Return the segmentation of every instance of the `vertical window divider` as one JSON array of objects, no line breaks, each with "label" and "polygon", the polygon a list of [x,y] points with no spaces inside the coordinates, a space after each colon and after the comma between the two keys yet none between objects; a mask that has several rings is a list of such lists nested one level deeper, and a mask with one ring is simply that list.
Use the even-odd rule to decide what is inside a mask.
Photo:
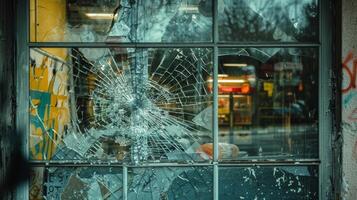
[{"label": "vertical window divider", "polygon": [[128,169],[126,165],[123,165],[123,170],[122,174],[123,172],[122,178],[123,176],[122,180],[123,188],[123,200],[127,200],[128,189],[127,182],[128,173]]},{"label": "vertical window divider", "polygon": [[[29,21],[30,17],[29,11],[30,1],[24,1],[18,0],[14,3],[15,7],[16,25],[15,24],[16,33],[15,37],[16,37],[15,49],[14,53],[16,57],[14,69],[15,73],[14,75],[16,91],[16,114],[15,118],[16,128],[15,137],[19,137],[21,141],[20,151],[26,160],[29,158],[29,134],[30,127],[28,111],[29,99],[29,58]],[[16,189],[15,199],[29,199],[29,180],[27,180],[19,185]]]},{"label": "vertical window divider", "polygon": [[219,198],[219,176],[218,171],[219,173],[218,164],[218,154],[219,156],[218,147],[218,133],[219,135],[218,128],[218,49],[217,45],[218,41],[218,0],[212,0],[213,2],[213,41],[214,45],[213,54],[214,58],[213,59],[213,110],[213,151],[214,149],[213,158],[213,198],[214,200],[218,200]]},{"label": "vertical window divider", "polygon": [[333,112],[330,107],[332,101],[332,89],[330,85],[331,81],[332,65],[332,35],[331,22],[332,20],[330,10],[331,12],[331,0],[319,0],[319,19],[320,23],[319,28],[319,38],[320,42],[319,51],[319,79],[318,83],[319,93],[319,105],[319,124],[318,128],[319,132],[318,136],[319,146],[319,158],[320,162],[319,171],[319,199],[332,199],[331,192],[332,160],[332,141],[332,118]]}]

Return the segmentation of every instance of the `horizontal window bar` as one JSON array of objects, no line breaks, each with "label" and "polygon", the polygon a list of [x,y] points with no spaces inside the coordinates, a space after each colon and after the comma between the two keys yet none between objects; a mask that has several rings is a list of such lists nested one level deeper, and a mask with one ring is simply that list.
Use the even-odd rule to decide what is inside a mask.
[{"label": "horizontal window bar", "polygon": [[255,43],[217,43],[216,45],[219,47],[233,47],[231,48],[238,47],[319,47],[320,45],[320,43],[263,43],[259,43],[253,42]]},{"label": "horizontal window bar", "polygon": [[222,166],[279,166],[291,166],[314,165],[319,165],[320,161],[316,159],[304,159],[302,160],[267,160],[255,161],[257,160],[247,161],[214,162],[178,163],[144,163],[137,165],[133,165],[129,163],[117,162],[102,162],[96,161],[98,162],[78,161],[31,161],[28,163],[32,166],[54,167],[59,166],[72,166],[79,167],[83,166],[94,167],[124,167],[122,166],[139,168],[144,167],[188,167],[211,166],[215,165]]},{"label": "horizontal window bar", "polygon": [[92,162],[84,161],[29,161],[30,166],[44,166],[48,167],[63,166],[74,166],[79,167],[83,166],[94,167],[124,167],[122,166],[131,167],[181,167],[202,166],[213,166],[213,162],[191,163],[144,163],[136,165],[130,164],[132,163],[114,162],[102,162],[96,161]]},{"label": "horizontal window bar", "polygon": [[260,160],[240,161],[229,161],[219,162],[218,165],[221,166],[265,166],[284,165],[289,166],[314,165],[318,165],[320,164],[320,160],[316,159],[302,159],[300,160]]},{"label": "horizontal window bar", "polygon": [[42,47],[59,48],[63,47],[66,48],[71,47],[92,48],[108,48],[112,47],[121,48],[119,47],[126,48],[175,48],[182,47],[180,48],[188,47],[186,48],[197,47],[212,47],[215,45],[212,43],[186,43],[188,44],[182,43],[73,43],[51,42],[45,42],[43,43],[29,43],[28,45],[31,47]]},{"label": "horizontal window bar", "polygon": [[73,47],[88,48],[108,48],[112,47],[121,48],[119,47],[126,48],[203,48],[207,48],[211,47],[212,48],[216,46],[222,48],[226,48],[230,47],[232,48],[237,47],[235,48],[260,47],[318,47],[321,45],[317,43],[215,43],[186,43],[188,44],[182,43],[74,43],[52,42],[43,42],[41,43],[35,42],[28,43],[29,47],[33,47],[42,48],[40,47],[49,48],[69,48]]}]

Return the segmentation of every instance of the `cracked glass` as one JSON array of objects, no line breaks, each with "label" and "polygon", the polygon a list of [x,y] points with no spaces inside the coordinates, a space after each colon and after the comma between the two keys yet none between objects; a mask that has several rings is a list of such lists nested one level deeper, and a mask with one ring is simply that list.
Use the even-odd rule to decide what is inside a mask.
[{"label": "cracked glass", "polygon": [[212,0],[167,0],[163,1],[141,0],[137,1],[127,0],[107,0],[103,1],[91,0],[30,0],[30,41],[35,42],[122,42],[130,43],[135,42],[208,42],[212,40]]},{"label": "cracked glass", "polygon": [[[319,39],[319,0],[218,0],[215,7],[212,0],[30,0],[29,38],[30,42],[29,77],[29,133],[28,140],[29,156],[32,167],[29,189],[30,199],[161,199],[213,199],[215,191],[220,199],[318,199],[318,177],[319,117]],[[214,141],[218,143],[218,157],[213,159]],[[214,184],[213,174],[218,168],[218,174]],[[213,21],[217,21],[217,30],[213,31]],[[217,16],[212,12],[217,5]],[[213,87],[216,76],[218,85]],[[247,44],[244,48],[239,42]],[[213,75],[213,69],[219,73]]]},{"label": "cracked glass", "polygon": [[29,191],[29,200],[40,200],[44,199],[59,200],[83,199],[94,200],[102,199],[115,200],[123,199],[122,169],[117,167],[65,167],[63,166],[59,167],[35,167],[30,170]]},{"label": "cracked glass", "polygon": [[221,48],[219,52],[218,82],[219,146],[219,159],[226,160],[236,160],[269,159],[280,160],[306,158],[318,158],[318,48]]},{"label": "cracked glass", "polygon": [[223,200],[238,199],[254,200],[257,199],[282,199],[286,200],[291,199],[297,200],[318,199],[318,167],[314,166],[261,166],[244,167],[219,167],[219,199]]},{"label": "cracked glass", "polygon": [[200,200],[213,199],[213,171],[212,167],[162,167],[158,168],[130,168],[128,171],[128,199],[137,200],[155,200],[160,199],[164,200],[173,199],[188,200],[195,199]]},{"label": "cracked glass", "polygon": [[218,3],[219,40],[223,42],[300,42],[314,42],[318,41],[319,28],[319,8],[317,0],[220,0]]},{"label": "cracked glass", "polygon": [[100,160],[123,160],[133,162],[166,160],[167,161],[206,161],[212,159],[212,152],[208,153],[202,149],[206,143],[212,145],[212,54],[212,50],[205,48],[174,48],[152,49],[114,48],[101,48],[85,49],[79,48],[63,49],[53,48],[51,49],[31,49],[30,84],[30,158],[37,160],[77,160],[81,159]]}]

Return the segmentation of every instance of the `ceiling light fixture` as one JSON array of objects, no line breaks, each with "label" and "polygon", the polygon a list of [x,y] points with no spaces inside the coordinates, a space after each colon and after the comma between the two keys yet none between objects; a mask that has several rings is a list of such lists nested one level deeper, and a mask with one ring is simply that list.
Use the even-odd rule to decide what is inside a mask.
[{"label": "ceiling light fixture", "polygon": [[245,63],[224,63],[223,66],[226,67],[244,67],[249,66]]},{"label": "ceiling light fixture", "polygon": [[105,19],[109,20],[113,19],[114,15],[113,13],[85,13],[85,14],[88,18],[95,19]]},{"label": "ceiling light fixture", "polygon": [[226,74],[218,74],[218,77],[222,78],[227,77],[229,76]]},{"label": "ceiling light fixture", "polygon": [[[217,83],[245,83],[246,81],[242,79],[222,79],[217,81],[219,82]],[[213,79],[208,79],[208,82],[213,82]]]},{"label": "ceiling light fixture", "polygon": [[198,6],[194,5],[185,5],[187,6],[182,6],[178,9],[181,11],[196,12],[200,11],[199,10]]}]

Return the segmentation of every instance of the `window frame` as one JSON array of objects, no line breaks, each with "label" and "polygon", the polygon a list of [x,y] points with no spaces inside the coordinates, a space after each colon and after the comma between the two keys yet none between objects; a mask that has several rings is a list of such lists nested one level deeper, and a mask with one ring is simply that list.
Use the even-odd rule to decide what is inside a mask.
[{"label": "window frame", "polygon": [[[332,29],[331,24],[333,20],[331,15],[332,9],[330,6],[332,0],[319,0],[319,40],[311,43],[289,42],[276,43],[272,42],[233,42],[227,43],[219,42],[218,37],[218,0],[213,0],[212,33],[213,40],[209,42],[194,43],[190,44],[186,43],[107,43],[103,42],[91,43],[67,42],[30,42],[29,37],[30,29],[29,25],[30,15],[30,0],[25,1],[17,0],[16,15],[17,15],[16,24],[17,29],[16,36],[16,92],[17,96],[16,100],[17,104],[16,113],[16,127],[23,140],[21,148],[27,158],[29,154],[28,146],[29,122],[28,108],[29,104],[29,56],[30,48],[43,47],[49,48],[72,47],[99,48],[117,47],[154,48],[163,48],[182,47],[193,48],[204,47],[213,49],[213,139],[214,153],[212,162],[206,163],[189,163],[185,164],[171,163],[158,163],[152,164],[148,163],[140,165],[140,167],[191,167],[208,166],[213,167],[213,200],[219,200],[219,183],[218,179],[219,175],[218,171],[220,166],[242,167],[249,166],[293,166],[297,165],[304,166],[318,166],[319,170],[319,189],[318,193],[319,199],[329,199],[331,196],[332,188],[330,180],[332,172],[332,149],[331,140],[333,132],[332,125],[333,114],[330,105],[332,101],[332,88],[330,88],[332,64]],[[219,139],[218,128],[218,49],[224,47],[246,48],[253,47],[314,47],[318,48],[319,54],[319,79],[318,90],[319,99],[318,103],[319,115],[318,131],[319,149],[319,158],[315,159],[304,159],[277,161],[238,161],[230,162],[218,160],[218,143]],[[30,161],[30,166],[41,166],[46,167],[57,166],[108,166],[108,162],[95,163],[87,161],[83,162],[79,162],[35,161]],[[127,178],[128,168],[136,167],[127,163],[118,162],[114,163],[110,162],[110,167],[122,167],[123,175],[123,199],[127,200]],[[29,183],[27,182],[20,187],[16,194],[19,199],[29,199]]]}]

